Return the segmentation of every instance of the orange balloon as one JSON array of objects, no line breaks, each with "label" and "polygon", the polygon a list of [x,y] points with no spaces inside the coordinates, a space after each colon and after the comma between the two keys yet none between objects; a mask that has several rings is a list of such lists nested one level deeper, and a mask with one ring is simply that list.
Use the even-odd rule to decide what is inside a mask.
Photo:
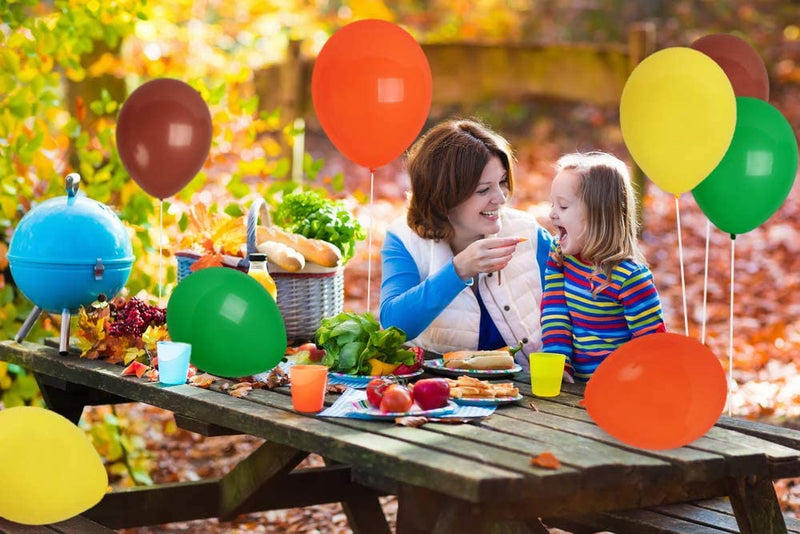
[{"label": "orange balloon", "polygon": [[682,335],[670,333],[657,333],[634,339],[614,351],[597,369],[588,383],[585,392],[585,406],[592,419],[609,434],[627,444],[646,449],[669,449],[683,446],[704,435],[717,421],[725,405],[727,390],[725,373],[718,359],[712,351],[698,341]]},{"label": "orange balloon", "polygon": [[409,33],[390,22],[368,19],[349,24],[337,31],[324,45],[315,62],[312,77],[312,97],[316,114],[324,131],[337,149],[352,161],[373,170],[394,160],[412,143],[422,128],[429,112],[432,96],[432,78],[427,58],[419,45]]}]

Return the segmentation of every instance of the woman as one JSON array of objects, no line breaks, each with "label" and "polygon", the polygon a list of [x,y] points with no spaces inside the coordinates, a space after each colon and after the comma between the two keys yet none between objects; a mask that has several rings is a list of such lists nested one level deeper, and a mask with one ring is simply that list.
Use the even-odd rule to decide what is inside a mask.
[{"label": "woman", "polygon": [[404,330],[412,344],[437,353],[459,350],[490,350],[522,343],[522,350],[516,354],[517,363],[528,369],[527,354],[541,350],[540,308],[545,267],[552,238],[529,214],[505,206],[514,188],[513,157],[509,144],[505,139],[478,122],[470,120],[450,120],[435,126],[410,148],[407,166],[411,181],[412,193],[406,218],[393,221],[388,230],[382,251],[382,275],[380,317],[384,327],[395,326]]}]

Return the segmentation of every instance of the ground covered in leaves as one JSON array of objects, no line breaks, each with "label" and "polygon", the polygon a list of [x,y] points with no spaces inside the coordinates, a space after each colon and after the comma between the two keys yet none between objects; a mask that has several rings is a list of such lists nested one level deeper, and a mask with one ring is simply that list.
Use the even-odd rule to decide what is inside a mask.
[{"label": "ground covered in leaves", "polygon": [[[645,226],[641,242],[660,290],[669,331],[682,333],[687,322],[689,335],[706,341],[728,371],[732,360],[733,385],[730,406],[733,415],[800,428],[800,291],[800,242],[797,238],[800,224],[800,195],[795,188],[781,209],[763,226],[735,240],[733,297],[731,297],[731,237],[712,228],[710,232],[707,279],[705,275],[707,221],[688,193],[679,198],[682,251],[678,249],[677,212],[674,198],[649,182],[644,206]],[[249,436],[205,438],[176,428],[169,412],[134,403],[117,409],[129,426],[125,431],[143,437],[152,465],[151,477],[157,483],[193,480],[223,475],[261,442]],[[371,226],[371,238],[361,243],[346,271],[346,309],[358,312],[369,310],[377,315],[380,275],[379,251],[388,222],[403,214],[405,193],[409,185],[400,160],[379,170],[374,177],[374,203],[353,206],[363,224]],[[244,515],[229,523],[210,520],[124,530],[125,534],[178,531],[217,533],[226,532],[350,532],[344,513],[338,504]],[[558,148],[543,141],[546,132],[537,132],[538,143],[520,146],[515,205],[547,220],[549,185]],[[347,191],[369,191],[370,174],[323,146],[327,172],[344,171]],[[783,481],[776,488],[787,512],[800,516],[800,481]],[[396,499],[389,497],[383,499],[384,509],[394,529]],[[707,313],[703,320],[703,287],[707,287]],[[99,407],[85,414],[90,418],[103,417]],[[321,458],[311,455],[306,464],[322,465]],[[683,262],[685,284],[681,283],[681,254]],[[122,475],[117,484],[127,484]]]}]

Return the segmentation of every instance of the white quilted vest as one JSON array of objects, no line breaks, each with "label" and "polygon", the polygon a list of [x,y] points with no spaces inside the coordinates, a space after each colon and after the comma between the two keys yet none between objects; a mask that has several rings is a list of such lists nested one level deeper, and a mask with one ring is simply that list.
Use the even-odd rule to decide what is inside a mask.
[{"label": "white quilted vest", "polygon": [[[527,354],[541,350],[541,335],[540,314],[542,294],[541,277],[536,255],[538,240],[538,225],[533,217],[522,211],[506,208],[501,213],[502,224],[498,237],[508,236],[527,237],[528,241],[519,243],[509,265],[503,269],[499,285],[497,273],[480,273],[477,284],[485,306],[505,342],[512,347],[523,341],[523,350],[517,353],[516,359],[527,371],[528,365]],[[459,350],[474,350],[478,348],[480,317],[480,310],[477,298],[469,287],[465,288],[419,336],[409,343],[437,353]],[[449,243],[421,238],[408,227],[404,217],[394,221],[389,228],[402,242],[416,262],[421,281],[437,271],[454,257]]]}]

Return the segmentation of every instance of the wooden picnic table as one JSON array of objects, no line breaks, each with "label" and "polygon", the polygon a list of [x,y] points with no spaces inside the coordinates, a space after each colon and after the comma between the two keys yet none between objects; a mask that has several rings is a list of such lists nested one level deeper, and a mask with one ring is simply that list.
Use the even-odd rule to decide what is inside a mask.
[{"label": "wooden picnic table", "polygon": [[[483,532],[502,524],[520,531],[536,531],[537,517],[557,518],[729,496],[741,533],[787,532],[771,480],[800,476],[800,453],[789,438],[782,441],[760,427],[760,438],[742,422],[725,417],[703,437],[682,448],[655,452],[628,446],[605,434],[580,405],[582,387],[567,384],[560,396],[550,399],[533,398],[525,375],[516,377],[525,399],[498,409],[492,416],[472,424],[429,423],[415,429],[390,422],[318,417],[293,412],[288,388],[254,390],[241,399],[225,393],[232,381],[220,379],[207,389],[186,385],[165,387],[158,383],[120,375],[122,367],[102,361],[60,355],[55,347],[24,342],[0,341],[0,360],[14,363],[34,372],[48,406],[77,423],[84,406],[139,401],[174,412],[179,426],[208,435],[240,433],[261,437],[267,441],[222,478],[117,490],[83,515],[111,529],[212,517],[230,520],[242,513],[342,501],[353,531],[368,533],[390,532],[377,497],[389,493],[398,495],[397,532]],[[548,450],[563,463],[557,470],[532,466],[530,458]],[[311,452],[326,459],[326,467],[294,469]],[[329,395],[327,405],[338,397]]]}]

